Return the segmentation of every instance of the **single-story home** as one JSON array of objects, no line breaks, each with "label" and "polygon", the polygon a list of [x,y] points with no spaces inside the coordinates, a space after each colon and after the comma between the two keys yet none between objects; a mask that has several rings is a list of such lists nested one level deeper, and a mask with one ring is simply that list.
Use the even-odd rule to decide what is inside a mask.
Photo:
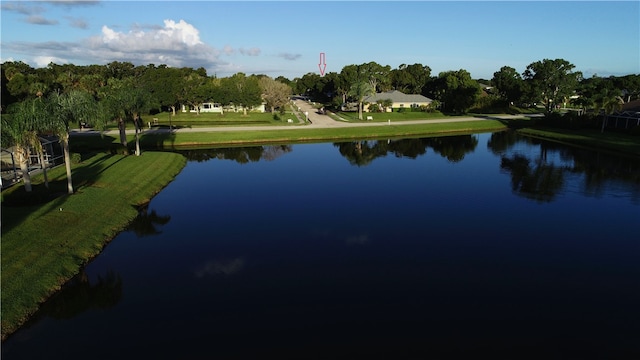
[{"label": "single-story home", "polygon": [[[379,93],[365,97],[363,102],[370,104],[375,104],[379,101],[390,99],[392,103],[391,108],[387,108],[386,111],[391,113],[392,109],[411,108],[418,108],[422,106],[427,106],[431,104],[433,100],[422,95],[416,94],[405,94],[397,90],[390,91]],[[368,106],[365,106],[364,111],[368,111]]]},{"label": "single-story home", "polygon": [[[223,108],[221,104],[217,103],[203,103],[198,106],[198,108],[199,112],[218,113],[223,113]],[[182,107],[182,112],[197,112],[196,109],[189,106],[183,104]]]},{"label": "single-story home", "polygon": [[[199,112],[202,113],[204,112],[209,113],[218,113],[223,114],[225,111],[230,112],[242,112],[244,107],[232,105],[224,106],[218,103],[202,103],[199,107]],[[266,112],[266,108],[264,103],[260,105],[255,106],[247,111],[254,112],[259,112],[263,113]],[[182,112],[190,112],[195,113],[196,109],[184,104],[182,106]]]}]

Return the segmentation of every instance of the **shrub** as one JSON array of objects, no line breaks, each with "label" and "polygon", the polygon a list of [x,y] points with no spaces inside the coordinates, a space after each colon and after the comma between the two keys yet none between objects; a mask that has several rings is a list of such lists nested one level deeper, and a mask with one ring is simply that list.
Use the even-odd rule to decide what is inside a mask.
[{"label": "shrub", "polygon": [[117,155],[129,155],[129,149],[125,146],[121,144],[112,144],[110,147],[110,154]]},{"label": "shrub", "polygon": [[82,162],[82,155],[79,153],[71,153],[70,159],[71,157],[71,163],[74,164],[78,164]]}]

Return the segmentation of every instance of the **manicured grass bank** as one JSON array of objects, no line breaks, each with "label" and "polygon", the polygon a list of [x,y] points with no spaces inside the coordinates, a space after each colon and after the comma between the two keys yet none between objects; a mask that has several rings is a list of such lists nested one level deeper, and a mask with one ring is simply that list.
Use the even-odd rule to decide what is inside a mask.
[{"label": "manicured grass bank", "polygon": [[443,123],[401,125],[393,125],[330,128],[305,128],[270,130],[256,130],[177,133],[172,135],[162,134],[143,135],[141,142],[145,148],[163,148],[168,149],[186,146],[217,146],[245,144],[292,143],[330,141],[347,141],[356,139],[379,138],[389,138],[427,136],[439,134],[451,134],[493,131],[506,129],[505,125],[499,121],[493,120],[477,120],[471,121]]},{"label": "manicured grass bank", "polygon": [[[177,153],[146,152],[141,157],[103,154],[94,155],[73,167],[73,178],[76,191],[74,195],[51,196],[57,194],[65,194],[66,182],[64,165],[49,172],[51,190],[45,192],[41,175],[34,178],[34,196],[26,196],[23,186],[17,185],[2,192],[1,285],[2,317],[1,328],[2,338],[13,332],[37,310],[39,305],[76,274],[89,260],[98,255],[105,245],[137,215],[137,206],[147,202],[173,179],[182,170],[187,160]],[[15,202],[24,203],[39,195],[52,197],[49,201],[33,206],[15,206]]]}]

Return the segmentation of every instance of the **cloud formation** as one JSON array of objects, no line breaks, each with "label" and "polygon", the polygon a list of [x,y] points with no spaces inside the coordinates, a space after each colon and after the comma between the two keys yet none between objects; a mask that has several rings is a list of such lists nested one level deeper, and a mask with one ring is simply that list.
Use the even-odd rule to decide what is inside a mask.
[{"label": "cloud formation", "polygon": [[31,15],[26,18],[26,22],[30,24],[39,25],[57,25],[59,22],[56,20],[51,20],[43,17],[39,15]]},{"label": "cloud formation", "polygon": [[[3,2],[0,8],[2,11],[15,12],[26,16],[21,20],[27,23],[37,25],[59,25],[59,20],[47,18],[41,14],[47,13],[47,8],[40,5],[43,4],[47,4],[59,6],[64,6],[68,8],[78,6],[90,6],[99,4],[99,1],[42,1],[38,2]],[[71,22],[71,26],[82,28],[86,28],[87,27],[86,23],[82,24],[77,22]]]},{"label": "cloud formation", "polygon": [[253,47],[249,49],[240,48],[239,51],[242,55],[251,56],[256,56],[260,55],[261,51],[259,48]]},{"label": "cloud formation", "polygon": [[16,12],[23,15],[33,15],[42,13],[44,10],[44,8],[40,6],[36,6],[30,5],[33,3],[26,4],[22,2],[3,2],[0,7],[1,10],[4,11]]},{"label": "cloud formation", "polygon": [[277,56],[283,58],[286,60],[291,60],[291,61],[299,59],[302,55],[300,54],[285,53],[281,53]]},{"label": "cloud formation", "polygon": [[65,17],[69,23],[69,25],[75,28],[83,29],[87,29],[88,28],[88,24],[87,23],[84,19],[78,18],[69,17]]},{"label": "cloud formation", "polygon": [[[221,52],[203,42],[200,37],[198,29],[183,20],[175,21],[167,18],[161,26],[149,26],[143,27],[137,26],[128,31],[120,31],[105,25],[101,30],[100,34],[75,42],[60,42],[56,41],[38,42],[9,42],[3,44],[3,49],[31,57],[33,61],[41,65],[45,58],[55,59],[56,62],[82,64],[105,64],[113,61],[130,62],[136,65],[157,64],[164,64],[174,67],[204,68],[213,71],[228,64],[219,59]],[[243,52],[254,54],[260,50],[251,50]],[[75,26],[82,27],[82,22],[77,22]],[[77,19],[69,19],[69,21],[77,21]]]}]

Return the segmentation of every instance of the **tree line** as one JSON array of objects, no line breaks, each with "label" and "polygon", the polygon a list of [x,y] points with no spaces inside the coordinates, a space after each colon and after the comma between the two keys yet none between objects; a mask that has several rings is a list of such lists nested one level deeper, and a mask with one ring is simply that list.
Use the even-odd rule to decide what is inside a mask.
[{"label": "tree line", "polygon": [[396,90],[411,94],[421,94],[430,98],[445,112],[460,114],[476,108],[543,105],[548,116],[560,106],[570,105],[586,109],[591,108],[610,112],[621,104],[640,97],[640,75],[634,74],[618,77],[593,77],[585,79],[580,72],[574,71],[575,66],[564,59],[546,59],[531,63],[521,74],[507,65],[495,72],[492,79],[473,79],[468,71],[463,69],[440,72],[437,76],[432,76],[430,67],[422,64],[403,64],[396,68],[374,62],[347,65],[339,72],[330,72],[322,76],[313,72],[292,80],[281,76],[273,79],[265,75],[248,75],[241,73],[222,78],[208,75],[204,68],[174,68],[164,65],[136,66],[132,63],[115,61],[105,65],[82,66],[50,63],[47,67],[36,68],[19,61],[3,62],[0,67],[2,127],[2,146],[14,146],[25,178],[25,188],[30,189],[27,167],[30,148],[42,152],[37,135],[46,132],[58,135],[63,145],[67,167],[69,193],[73,192],[68,145],[70,128],[81,122],[88,122],[98,127],[114,121],[121,125],[121,140],[126,146],[125,123],[133,123],[136,131],[136,154],[140,153],[139,141],[140,115],[167,111],[175,112],[181,106],[185,105],[197,110],[203,102],[211,101],[245,110],[264,103],[271,112],[284,109],[292,93],[307,95],[319,102],[336,107],[347,102],[358,102],[361,117],[364,98],[377,92]]},{"label": "tree line", "polygon": [[330,72],[322,76],[316,73],[308,73],[301,77],[290,80],[282,76],[272,79],[265,75],[248,75],[239,73],[223,78],[208,75],[204,68],[174,68],[163,65],[136,66],[128,62],[114,62],[104,65],[79,66],[71,64],[51,64],[43,68],[34,68],[22,62],[6,62],[1,65],[2,95],[2,112],[7,112],[11,104],[32,98],[45,96],[53,92],[64,93],[73,90],[86,91],[99,101],[121,81],[129,83],[128,87],[141,89],[150,95],[149,111],[174,111],[183,104],[197,110],[200,103],[208,101],[245,108],[251,108],[265,102],[269,110],[274,111],[285,105],[291,93],[309,96],[321,103],[337,106],[348,101],[358,101],[372,93],[396,90],[410,94],[420,94],[437,101],[445,112],[463,113],[474,107],[499,106],[528,106],[534,104],[542,104],[548,114],[560,105],[570,105],[583,108],[594,108],[605,98],[617,97],[625,103],[640,97],[640,73],[621,76],[583,78],[582,72],[574,71],[575,66],[565,59],[546,59],[529,64],[521,74],[511,66],[504,66],[494,73],[492,79],[473,79],[465,69],[445,71],[433,76],[429,66],[421,64],[402,64],[396,68],[374,62],[347,65],[339,72]]},{"label": "tree line", "polygon": [[296,93],[308,95],[325,103],[332,103],[336,106],[349,100],[358,101],[370,94],[392,90],[398,90],[405,93],[424,95],[439,103],[444,111],[459,114],[467,112],[472,108],[505,108],[511,106],[528,107],[534,104],[543,105],[546,113],[551,113],[560,106],[572,106],[585,109],[601,106],[609,99],[626,102],[640,98],[640,74],[634,74],[618,77],[598,77],[584,78],[581,72],[574,70],[575,66],[565,59],[545,59],[529,64],[521,74],[511,66],[504,66],[493,74],[493,79],[473,79],[470,73],[464,69],[447,71],[432,76],[430,67],[419,63],[410,65],[404,64],[395,69],[372,62],[356,65],[345,66],[340,73],[331,72],[322,77],[315,73],[309,73],[292,81],[282,78],[275,79],[290,84]]}]

